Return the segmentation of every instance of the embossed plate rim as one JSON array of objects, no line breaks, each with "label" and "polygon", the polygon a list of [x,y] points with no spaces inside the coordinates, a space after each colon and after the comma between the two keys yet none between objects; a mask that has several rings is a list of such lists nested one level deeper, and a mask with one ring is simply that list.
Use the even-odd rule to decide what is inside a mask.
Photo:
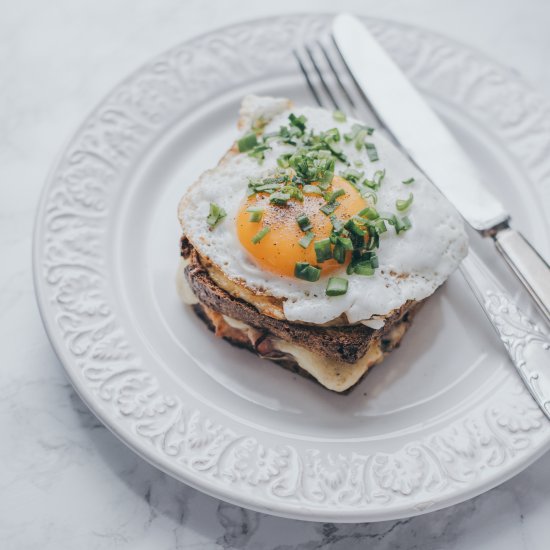
[{"label": "embossed plate rim", "polygon": [[[391,519],[419,514],[459,502],[489,489],[520,471],[550,447],[550,430],[541,421],[541,415],[518,383],[510,390],[516,415],[486,418],[487,432],[481,435],[470,432],[471,427],[461,426],[473,441],[455,442],[456,449],[447,448],[449,441],[436,442],[420,441],[402,448],[392,454],[374,453],[365,456],[354,452],[342,458],[335,453],[325,456],[317,449],[303,449],[289,477],[298,475],[296,493],[285,495],[285,473],[279,475],[298,451],[290,445],[283,448],[265,446],[252,436],[235,434],[231,429],[217,424],[205,429],[208,418],[197,418],[172,396],[159,393],[146,369],[131,374],[127,381],[131,389],[118,387],[111,381],[113,371],[95,373],[92,358],[79,367],[76,353],[71,354],[60,333],[50,305],[45,281],[44,232],[47,205],[53,207],[52,193],[58,171],[62,175],[64,154],[80,137],[90,120],[99,124],[102,108],[129,83],[156,67],[162,70],[161,61],[170,62],[172,56],[193,45],[199,50],[208,38],[222,37],[251,26],[290,25],[289,21],[306,21],[312,25],[326,26],[329,16],[293,15],[291,19],[283,16],[236,24],[195,38],[155,57],[122,81],[89,115],[60,155],[42,192],[35,225],[33,253],[33,273],[40,312],[50,340],[78,394],[109,429],[138,454],[167,473],[218,498],[265,512],[299,519],[344,522]],[[219,463],[214,464],[215,475],[211,476],[204,470],[185,468],[180,458],[191,462],[191,458],[177,454],[183,444],[191,457],[189,444],[195,421],[205,433],[210,429],[222,435],[218,443],[224,445],[227,432],[229,440],[222,454],[233,461],[228,471],[220,470]],[[449,455],[451,461],[478,451],[475,446],[484,445],[482,436],[486,438],[489,451],[496,454],[497,465],[491,465],[470,484],[465,473],[460,486],[448,467],[444,471],[444,457]],[[387,21],[368,19],[372,24],[401,33],[417,33],[424,40],[440,41],[458,54],[473,51],[434,33]],[[179,407],[172,423],[166,430],[144,435],[143,426],[150,430],[152,422],[145,424],[143,418],[164,419],[171,407]],[[225,451],[233,445],[248,458],[256,459],[256,471],[243,477],[236,458]],[[326,502],[321,502],[303,478],[302,469],[312,475],[316,490],[326,491],[330,485],[337,488]],[[93,391],[102,392],[119,406],[114,415]],[[277,470],[272,483],[269,471],[261,470],[259,465],[261,456],[274,461],[269,465]],[[464,423],[492,413],[488,404],[480,413],[477,408],[465,419]],[[425,461],[438,452],[442,453],[425,464],[429,473],[416,474],[419,456]],[[324,458],[331,461],[335,456],[338,460],[335,475],[321,463]],[[510,78],[509,73],[478,54],[474,54],[490,67]],[[261,489],[262,475],[267,477],[272,492],[264,494]],[[369,483],[377,467],[377,487],[369,493]],[[345,492],[337,487],[342,480],[337,476],[345,476]],[[115,326],[106,329],[117,335],[123,328]],[[498,468],[499,451],[505,463],[506,468]],[[183,437],[167,443],[169,434]],[[428,490],[433,484],[441,490],[432,493]],[[131,370],[130,359],[126,363],[124,372]],[[502,435],[498,430],[504,426],[508,432]],[[101,344],[102,333],[98,328],[97,335]],[[125,422],[128,418],[134,423],[128,426]],[[142,113],[144,128],[147,115]],[[522,89],[526,86],[518,80],[518,84]],[[150,130],[155,123],[148,120]],[[133,398],[128,401],[128,390]],[[159,449],[159,438],[163,440]]]}]

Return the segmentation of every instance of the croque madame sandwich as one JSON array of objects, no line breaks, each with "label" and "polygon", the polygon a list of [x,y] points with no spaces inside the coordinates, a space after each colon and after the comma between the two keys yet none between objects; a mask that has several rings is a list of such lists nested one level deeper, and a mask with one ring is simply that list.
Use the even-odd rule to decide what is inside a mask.
[{"label": "croque madame sandwich", "polygon": [[181,297],[217,336],[316,380],[331,391],[342,392],[353,387],[372,366],[381,362],[390,351],[398,346],[420,305],[447,279],[467,252],[467,240],[461,219],[454,209],[393,145],[376,131],[340,113],[317,108],[295,107],[288,99],[248,96],[242,102],[239,121],[240,136],[214,169],[206,171],[185,194],[179,206],[179,217],[183,231],[178,286]]}]

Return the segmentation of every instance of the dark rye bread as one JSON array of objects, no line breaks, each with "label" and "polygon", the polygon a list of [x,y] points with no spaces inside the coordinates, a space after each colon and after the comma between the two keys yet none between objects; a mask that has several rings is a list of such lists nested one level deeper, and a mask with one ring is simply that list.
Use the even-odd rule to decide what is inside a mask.
[{"label": "dark rye bread", "polygon": [[258,329],[327,357],[351,364],[355,363],[365,355],[373,340],[381,339],[417,303],[410,301],[394,312],[387,318],[383,329],[375,330],[361,324],[342,326],[320,326],[295,323],[276,319],[260,313],[254,306],[233,296],[218,286],[210,277],[207,271],[201,263],[199,255],[186,238],[182,237],[181,255],[189,261],[184,271],[186,279],[199,302],[215,311]]}]

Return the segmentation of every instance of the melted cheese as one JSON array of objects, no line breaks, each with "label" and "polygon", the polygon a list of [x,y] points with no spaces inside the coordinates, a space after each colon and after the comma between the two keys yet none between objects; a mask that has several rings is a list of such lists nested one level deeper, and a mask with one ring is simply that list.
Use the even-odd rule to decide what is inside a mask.
[{"label": "melted cheese", "polygon": [[355,363],[351,364],[324,357],[297,345],[281,340],[275,340],[273,343],[275,349],[288,354],[292,356],[299,366],[310,374],[321,384],[327,388],[334,391],[339,392],[345,391],[354,385],[365,373],[370,367],[382,361],[384,355],[378,342],[372,344],[365,355],[361,359]]},{"label": "melted cheese", "polygon": [[192,305],[200,303],[197,298],[193,292],[185,276],[184,271],[187,265],[190,263],[188,259],[182,258],[181,257],[176,276],[176,286],[178,294],[183,303],[187,305]]}]

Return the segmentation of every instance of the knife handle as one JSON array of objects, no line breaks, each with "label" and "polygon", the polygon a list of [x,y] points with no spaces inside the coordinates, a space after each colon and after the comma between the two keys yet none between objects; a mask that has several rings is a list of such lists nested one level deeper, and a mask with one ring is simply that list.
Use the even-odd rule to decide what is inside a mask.
[{"label": "knife handle", "polygon": [[550,322],[550,267],[546,262],[522,235],[513,229],[507,227],[497,232],[493,237],[498,250],[515,273],[545,316],[546,320]]},{"label": "knife handle", "polygon": [[463,260],[460,269],[466,280],[505,347],[512,362],[527,388],[545,415],[550,419],[550,336],[534,321],[518,308],[511,297],[504,289],[485,265],[470,248],[468,256]]}]

